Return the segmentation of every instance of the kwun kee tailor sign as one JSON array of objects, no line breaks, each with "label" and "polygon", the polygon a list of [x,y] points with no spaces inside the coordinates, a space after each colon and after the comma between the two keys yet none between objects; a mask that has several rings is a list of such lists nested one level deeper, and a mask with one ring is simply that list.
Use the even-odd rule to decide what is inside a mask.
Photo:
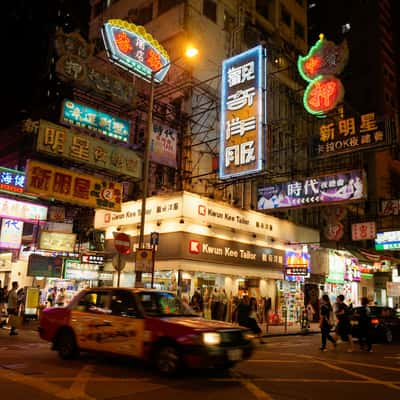
[{"label": "kwun kee tailor sign", "polygon": [[266,103],[266,51],[262,46],[258,46],[224,61],[222,67],[221,98],[220,150],[219,177],[225,179],[258,172],[262,170],[265,143]]}]

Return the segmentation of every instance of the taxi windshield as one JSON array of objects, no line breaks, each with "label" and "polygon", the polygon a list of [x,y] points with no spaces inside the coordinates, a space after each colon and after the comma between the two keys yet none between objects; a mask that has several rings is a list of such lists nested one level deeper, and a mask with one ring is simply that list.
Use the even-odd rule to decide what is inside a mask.
[{"label": "taxi windshield", "polygon": [[181,301],[178,297],[171,293],[167,292],[142,292],[138,294],[141,303],[146,315],[151,316],[197,316],[192,309]]}]

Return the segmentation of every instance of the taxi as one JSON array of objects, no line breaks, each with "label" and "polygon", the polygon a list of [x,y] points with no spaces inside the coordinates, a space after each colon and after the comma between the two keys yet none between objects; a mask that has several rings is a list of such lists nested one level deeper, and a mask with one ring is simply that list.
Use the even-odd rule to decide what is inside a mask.
[{"label": "taxi", "polygon": [[173,375],[185,367],[198,368],[216,367],[224,369],[228,369],[240,361],[249,358],[254,350],[251,337],[246,329],[226,322],[207,320],[198,316],[172,292],[139,288],[101,288],[86,289],[77,294],[66,307],[43,309],[39,322],[39,333],[41,338],[52,343],[52,349],[57,351],[61,359],[72,359],[77,357],[80,351],[90,351],[130,356],[146,360],[160,372],[166,375]]}]

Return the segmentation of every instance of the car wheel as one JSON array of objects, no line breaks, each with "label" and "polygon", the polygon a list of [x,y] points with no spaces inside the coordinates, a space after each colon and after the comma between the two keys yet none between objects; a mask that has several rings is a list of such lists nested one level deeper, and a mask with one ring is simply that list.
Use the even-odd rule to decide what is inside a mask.
[{"label": "car wheel", "polygon": [[59,335],[56,342],[56,347],[58,351],[59,357],[64,360],[76,359],[79,355],[79,351],[74,337],[72,332],[63,331]]},{"label": "car wheel", "polygon": [[385,342],[389,344],[393,342],[393,335],[391,330],[390,329],[386,329],[385,333],[384,334],[384,338]]},{"label": "car wheel", "polygon": [[181,365],[181,357],[178,350],[175,345],[169,344],[163,344],[158,350],[156,355],[155,364],[157,370],[162,374],[167,376],[171,376],[175,375],[179,372]]}]

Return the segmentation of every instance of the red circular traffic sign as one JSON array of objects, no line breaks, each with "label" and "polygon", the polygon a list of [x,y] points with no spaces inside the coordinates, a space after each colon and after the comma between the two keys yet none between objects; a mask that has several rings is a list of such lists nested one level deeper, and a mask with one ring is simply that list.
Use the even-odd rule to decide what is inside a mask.
[{"label": "red circular traffic sign", "polygon": [[130,237],[130,236],[124,233],[117,233],[114,238],[114,245],[118,253],[123,254],[129,254],[131,252]]}]

